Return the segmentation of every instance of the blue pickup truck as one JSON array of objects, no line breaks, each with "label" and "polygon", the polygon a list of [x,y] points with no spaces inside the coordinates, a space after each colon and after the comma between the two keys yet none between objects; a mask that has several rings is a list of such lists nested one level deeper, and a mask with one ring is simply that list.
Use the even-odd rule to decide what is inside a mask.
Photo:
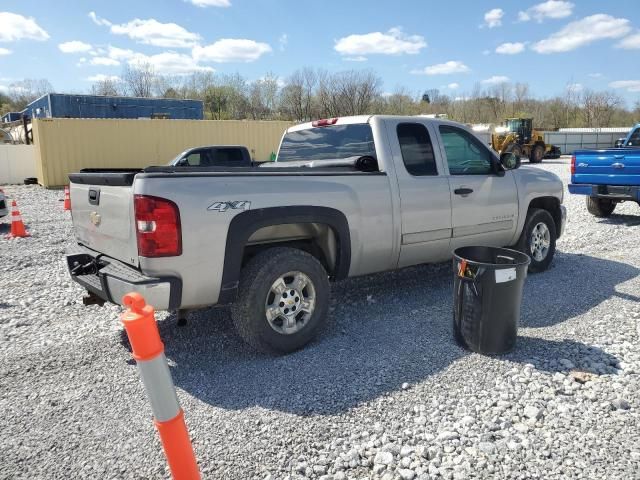
[{"label": "blue pickup truck", "polygon": [[570,193],[586,195],[586,203],[588,211],[596,217],[609,217],[618,203],[629,201],[640,203],[640,123],[631,130],[626,138],[622,147],[602,150],[575,150],[571,160],[571,183],[568,187]]}]

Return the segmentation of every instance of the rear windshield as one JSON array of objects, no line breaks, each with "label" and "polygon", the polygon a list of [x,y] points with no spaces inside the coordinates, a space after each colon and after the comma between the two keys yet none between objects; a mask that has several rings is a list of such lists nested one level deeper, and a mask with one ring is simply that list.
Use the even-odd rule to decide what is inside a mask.
[{"label": "rear windshield", "polygon": [[375,150],[372,131],[369,124],[351,124],[347,125],[336,125],[324,127],[319,127],[287,133],[284,137],[277,158],[278,162],[342,159],[357,156],[375,156]]}]

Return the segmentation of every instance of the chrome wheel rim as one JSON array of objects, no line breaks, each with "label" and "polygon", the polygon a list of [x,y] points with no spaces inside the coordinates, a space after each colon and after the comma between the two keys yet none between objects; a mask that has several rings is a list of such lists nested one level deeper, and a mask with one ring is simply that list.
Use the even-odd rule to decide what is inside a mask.
[{"label": "chrome wheel rim", "polygon": [[307,275],[298,271],[292,271],[281,276],[274,282],[270,288],[265,301],[265,312],[268,323],[272,329],[281,334],[288,335],[295,334],[305,327],[312,316],[315,308],[316,292],[313,283]]},{"label": "chrome wheel rim", "polygon": [[548,254],[551,242],[550,232],[546,224],[541,222],[536,224],[532,231],[531,236],[530,248],[532,257],[539,262],[544,260]]}]

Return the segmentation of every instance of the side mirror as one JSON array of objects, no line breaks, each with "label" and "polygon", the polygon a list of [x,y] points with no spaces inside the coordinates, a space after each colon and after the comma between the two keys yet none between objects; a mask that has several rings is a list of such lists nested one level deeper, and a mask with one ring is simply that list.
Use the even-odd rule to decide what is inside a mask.
[{"label": "side mirror", "polygon": [[521,162],[519,156],[511,152],[505,152],[500,155],[500,164],[504,170],[511,170],[515,169],[519,167]]}]

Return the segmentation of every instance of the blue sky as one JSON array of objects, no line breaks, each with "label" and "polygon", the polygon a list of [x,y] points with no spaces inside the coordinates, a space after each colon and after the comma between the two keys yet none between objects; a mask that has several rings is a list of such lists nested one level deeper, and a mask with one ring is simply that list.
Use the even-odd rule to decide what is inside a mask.
[{"label": "blue sky", "polygon": [[145,62],[154,63],[157,72],[178,75],[197,70],[241,74],[252,81],[270,71],[284,79],[293,71],[305,65],[335,70],[372,68],[381,76],[385,93],[403,85],[415,92],[437,87],[453,96],[462,96],[479,83],[484,87],[503,80],[528,82],[534,95],[544,97],[563,93],[568,83],[577,84],[577,88],[612,89],[632,104],[640,99],[640,23],[637,0],[472,1],[441,1],[397,0],[393,2],[360,1],[242,0],[130,0],[92,1],[2,0],[0,7],[0,89],[21,78],[47,78],[59,92],[80,92],[88,90],[94,78],[119,75],[124,65]]}]

